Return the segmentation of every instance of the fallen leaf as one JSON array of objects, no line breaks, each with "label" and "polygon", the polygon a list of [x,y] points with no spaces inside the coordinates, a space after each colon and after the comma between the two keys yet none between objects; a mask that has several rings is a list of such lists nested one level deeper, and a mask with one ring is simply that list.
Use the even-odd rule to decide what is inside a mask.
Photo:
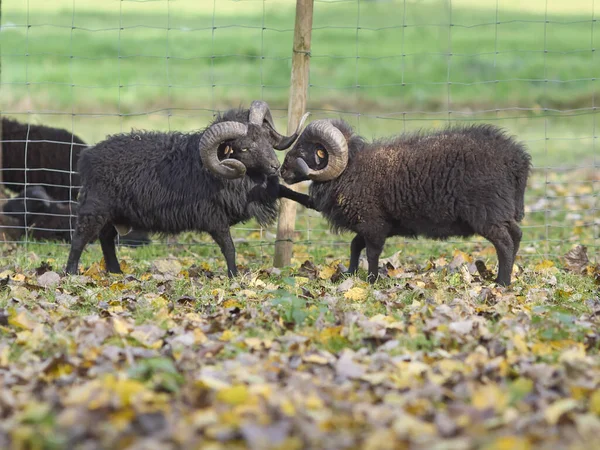
[{"label": "fallen leaf", "polygon": [[568,398],[566,399],[562,399],[555,402],[546,408],[544,412],[544,416],[550,425],[555,425],[559,420],[562,416],[573,410],[578,407],[578,402],[572,399]]},{"label": "fallen leaf", "polygon": [[582,273],[586,268],[589,262],[589,259],[587,253],[587,247],[580,245],[578,245],[572,249],[565,254],[564,257],[567,268],[571,271],[577,273]]},{"label": "fallen leaf", "polygon": [[359,287],[353,287],[344,293],[344,297],[349,300],[356,301],[364,301],[367,297],[368,293],[367,289]]}]

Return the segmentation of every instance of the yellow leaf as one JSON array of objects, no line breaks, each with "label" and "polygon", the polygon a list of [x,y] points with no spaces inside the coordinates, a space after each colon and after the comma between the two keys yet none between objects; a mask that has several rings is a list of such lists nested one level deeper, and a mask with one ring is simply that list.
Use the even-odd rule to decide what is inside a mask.
[{"label": "yellow leaf", "polygon": [[103,264],[103,259],[101,263],[101,264],[95,263],[92,264],[84,273],[84,275],[90,277],[94,279],[96,279],[100,278],[102,273],[103,273],[103,269],[100,265]]},{"label": "yellow leaf", "polygon": [[397,448],[396,436],[392,430],[379,429],[375,429],[366,439],[362,447],[363,450],[393,450]]},{"label": "yellow leaf", "polygon": [[272,341],[253,337],[252,338],[248,338],[244,340],[244,342],[250,349],[257,350],[268,349],[272,346]]},{"label": "yellow leaf", "polygon": [[236,385],[220,390],[217,394],[217,400],[232,405],[239,405],[243,404],[247,402],[250,396],[247,386],[243,385]]},{"label": "yellow leaf", "polygon": [[19,282],[24,282],[26,279],[25,275],[20,273],[13,275],[13,280]]},{"label": "yellow leaf", "polygon": [[590,399],[589,406],[589,410],[599,416],[600,416],[600,390],[596,390],[592,395]]},{"label": "yellow leaf", "polygon": [[555,425],[563,415],[576,408],[578,404],[576,400],[569,398],[565,398],[567,399],[562,399],[555,402],[544,410],[544,415],[547,421],[551,425]]},{"label": "yellow leaf", "polygon": [[149,348],[158,349],[162,347],[163,342],[161,339],[153,340],[151,334],[142,331],[138,329],[131,332],[130,336],[135,339],[140,343],[145,346]]},{"label": "yellow leaf", "polygon": [[201,344],[205,343],[208,339],[207,337],[200,329],[196,328],[193,332],[194,336],[194,343],[197,344]]},{"label": "yellow leaf", "polygon": [[508,396],[495,384],[490,384],[479,387],[472,396],[472,404],[475,408],[483,410],[490,408],[499,412],[504,410],[508,404],[509,400]]},{"label": "yellow leaf", "polygon": [[234,333],[230,330],[225,330],[220,337],[219,340],[222,341],[228,342],[229,341],[234,337]]},{"label": "yellow leaf", "polygon": [[305,405],[307,409],[321,410],[324,406],[322,399],[317,396],[317,395],[313,393],[308,396],[308,397],[305,402]]},{"label": "yellow leaf", "polygon": [[242,308],[241,304],[234,299],[230,299],[223,302],[223,307],[226,308],[233,308],[237,307],[238,308]]},{"label": "yellow leaf", "polygon": [[7,367],[9,363],[10,351],[10,347],[7,345],[0,347],[0,367]]},{"label": "yellow leaf", "polygon": [[288,399],[284,399],[280,405],[282,413],[288,417],[292,417],[296,415],[296,410],[292,402]]},{"label": "yellow leaf", "polygon": [[468,263],[472,262],[472,257],[464,252],[463,252],[459,250],[454,250],[453,255],[454,258],[462,258],[463,261]]},{"label": "yellow leaf", "polygon": [[302,358],[304,362],[312,363],[317,364],[324,365],[328,364],[329,361],[324,357],[317,354],[310,354],[312,355],[303,356]]},{"label": "yellow leaf", "polygon": [[117,291],[121,291],[125,289],[126,287],[126,285],[124,283],[120,282],[116,282],[112,284],[111,283],[110,290],[114,292]]},{"label": "yellow leaf", "polygon": [[335,327],[330,327],[324,328],[319,332],[317,340],[318,339],[321,343],[325,343],[332,339],[332,338],[340,336],[343,328],[342,326],[337,326]]},{"label": "yellow leaf", "polygon": [[522,335],[518,334],[516,334],[513,339],[512,342],[516,350],[521,353],[528,353],[528,348],[527,344]]},{"label": "yellow leaf", "polygon": [[13,310],[13,312],[8,319],[8,323],[14,327],[19,328],[26,330],[30,330],[35,327],[36,323],[30,319],[25,311],[21,311],[15,315]]},{"label": "yellow leaf", "polygon": [[354,301],[364,301],[367,297],[368,292],[367,289],[358,287],[354,287],[345,292],[344,297],[347,299]]},{"label": "yellow leaf", "polygon": [[532,345],[532,349],[531,350],[534,355],[541,356],[545,356],[553,353],[555,351],[554,350],[551,345],[548,344],[543,342],[537,342]]},{"label": "yellow leaf", "polygon": [[336,273],[338,265],[339,265],[339,261],[335,261],[332,263],[322,268],[319,272],[319,278],[324,280],[328,280],[329,279]]},{"label": "yellow leaf", "polygon": [[534,266],[534,270],[537,271],[541,271],[546,270],[550,268],[554,267],[554,263],[552,261],[548,260],[544,260]]},{"label": "yellow leaf", "polygon": [[504,436],[496,439],[490,444],[484,448],[487,450],[530,450],[531,446],[530,442],[526,438],[515,436]]},{"label": "yellow leaf", "polygon": [[108,418],[111,425],[117,430],[121,431],[125,429],[133,419],[135,416],[135,412],[131,408],[127,408],[111,413]]},{"label": "yellow leaf", "polygon": [[130,324],[126,321],[125,320],[118,317],[114,317],[112,318],[113,326],[115,332],[122,336],[124,336],[128,334],[131,328]]},{"label": "yellow leaf", "polygon": [[254,291],[246,289],[243,290],[239,292],[243,299],[244,296],[249,299],[254,299],[258,298],[258,294]]}]

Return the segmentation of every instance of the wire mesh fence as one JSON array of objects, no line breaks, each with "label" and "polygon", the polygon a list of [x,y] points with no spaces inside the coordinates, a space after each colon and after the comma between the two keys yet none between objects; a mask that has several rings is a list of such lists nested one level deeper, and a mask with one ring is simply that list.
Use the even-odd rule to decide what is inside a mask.
[{"label": "wire mesh fence", "polygon": [[[515,0],[422,0],[316,0],[314,10],[308,107],[312,119],[340,117],[352,124],[358,133],[369,139],[420,129],[437,129],[449,123],[492,123],[502,126],[527,144],[535,166],[527,191],[522,256],[560,255],[575,242],[597,249],[600,230],[598,195],[600,184],[598,128],[598,94],[600,27],[600,0],[533,0],[524,6]],[[79,150],[111,134],[136,129],[192,131],[204,128],[219,111],[264,99],[270,104],[279,128],[284,129],[290,72],[295,2],[288,0],[204,1],[188,0],[124,0],[99,3],[87,0],[3,0],[2,5],[2,70],[1,99],[4,188],[11,197],[29,185],[43,185],[49,197],[37,219],[11,235],[16,223],[3,223],[0,230],[10,242],[30,243],[39,229],[49,232],[71,230],[77,183],[76,164]],[[344,258],[350,236],[333,235],[318,213],[301,210],[296,221],[295,250],[298,260],[315,251]],[[265,256],[271,253],[275,238],[274,227],[265,229],[251,222],[235,228],[234,237]],[[215,246],[210,240],[188,233],[172,238],[153,237],[153,245]],[[428,244],[411,242],[410,247],[443,254],[457,242]],[[387,254],[405,246],[403,239],[388,240]],[[476,238],[461,246],[480,249],[488,244]],[[66,245],[68,238],[45,241],[51,246]],[[25,125],[11,131],[8,118]],[[64,129],[64,133],[49,131],[41,125]]]}]

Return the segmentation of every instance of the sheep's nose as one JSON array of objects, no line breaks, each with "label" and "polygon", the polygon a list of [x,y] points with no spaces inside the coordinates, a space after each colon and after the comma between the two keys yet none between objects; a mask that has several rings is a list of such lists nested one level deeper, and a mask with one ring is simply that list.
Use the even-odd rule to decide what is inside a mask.
[{"label": "sheep's nose", "polygon": [[271,173],[272,175],[278,174],[280,170],[280,164],[278,163],[273,163],[270,165]]}]

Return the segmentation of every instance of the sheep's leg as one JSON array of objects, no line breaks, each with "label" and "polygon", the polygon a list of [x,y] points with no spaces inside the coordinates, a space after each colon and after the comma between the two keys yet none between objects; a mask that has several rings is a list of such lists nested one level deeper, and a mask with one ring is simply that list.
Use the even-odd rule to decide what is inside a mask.
[{"label": "sheep's leg", "polygon": [[231,237],[230,230],[226,229],[212,232],[210,234],[214,240],[219,246],[225,258],[227,266],[228,271],[228,275],[230,278],[234,277],[238,275],[237,268],[235,262],[235,248]]},{"label": "sheep's leg", "polygon": [[365,238],[367,256],[368,264],[368,280],[372,285],[376,281],[379,275],[379,258],[383,250],[385,239],[373,239]]},{"label": "sheep's leg", "polygon": [[350,265],[346,273],[351,274],[355,274],[358,270],[360,255],[366,244],[364,237],[359,234],[357,234],[353,239],[351,243]]},{"label": "sheep's leg", "polygon": [[117,232],[114,226],[109,222],[101,231],[99,236],[107,272],[112,273],[122,273],[119,262],[116,255],[115,243],[115,239]]},{"label": "sheep's leg", "polygon": [[308,195],[297,192],[283,185],[279,185],[279,189],[278,198],[286,198],[296,202],[307,208],[316,209],[311,198]]},{"label": "sheep's leg", "polygon": [[516,258],[522,237],[522,231],[519,226],[515,221],[511,221],[508,225],[508,232],[509,232],[513,242],[513,265]]},{"label": "sheep's leg", "polygon": [[101,229],[103,228],[107,221],[104,216],[95,214],[80,214],[78,216],[74,234],[71,243],[71,247],[65,271],[68,274],[76,274],[78,271],[78,265],[81,254],[87,244],[97,237]]},{"label": "sheep's leg", "polygon": [[482,233],[482,236],[489,240],[494,246],[496,250],[498,258],[498,275],[495,281],[501,285],[506,286],[510,285],[512,268],[514,263],[513,249],[514,249],[513,239],[507,227],[494,225],[488,228],[485,233]]}]

